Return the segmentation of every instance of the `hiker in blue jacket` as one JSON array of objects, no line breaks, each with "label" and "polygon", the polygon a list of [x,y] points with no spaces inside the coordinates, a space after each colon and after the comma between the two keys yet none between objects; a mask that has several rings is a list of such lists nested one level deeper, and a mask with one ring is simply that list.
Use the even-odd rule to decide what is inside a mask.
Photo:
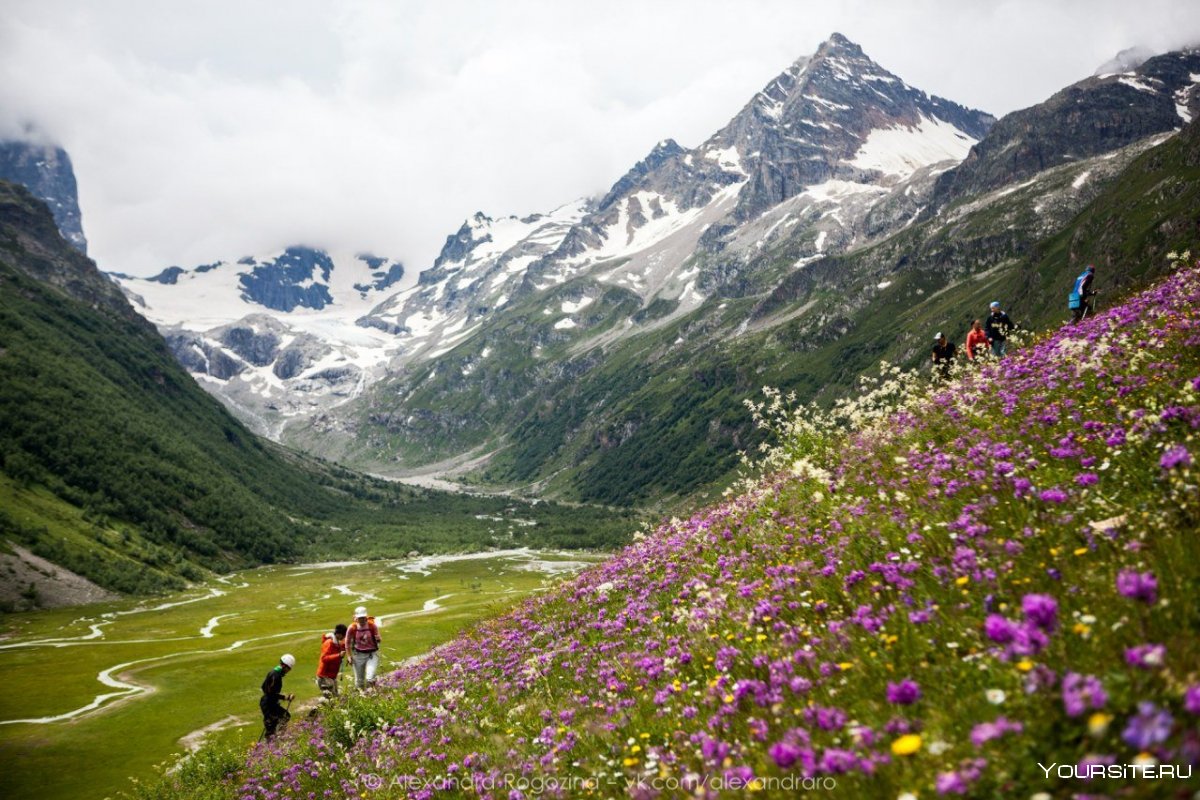
[{"label": "hiker in blue jacket", "polygon": [[1077,323],[1085,316],[1093,312],[1091,299],[1097,293],[1091,289],[1095,271],[1095,266],[1089,265],[1084,272],[1077,277],[1070,292],[1068,306],[1073,316],[1072,323]]}]

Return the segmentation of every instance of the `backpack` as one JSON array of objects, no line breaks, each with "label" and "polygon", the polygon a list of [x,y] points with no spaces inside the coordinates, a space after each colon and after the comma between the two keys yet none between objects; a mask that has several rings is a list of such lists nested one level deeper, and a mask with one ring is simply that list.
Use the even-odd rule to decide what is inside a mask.
[{"label": "backpack", "polygon": [[271,697],[278,695],[282,692],[282,681],[283,677],[281,668],[276,665],[267,675],[260,686],[264,696]]},{"label": "backpack", "polygon": [[379,634],[374,616],[368,616],[366,626],[360,628],[356,620],[349,628],[347,639],[353,642],[353,650],[361,652],[374,651],[378,649]]}]

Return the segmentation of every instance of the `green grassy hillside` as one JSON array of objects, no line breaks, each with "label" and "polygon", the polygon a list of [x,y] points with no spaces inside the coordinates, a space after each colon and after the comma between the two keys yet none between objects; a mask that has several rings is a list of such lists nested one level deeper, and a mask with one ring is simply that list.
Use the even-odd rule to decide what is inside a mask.
[{"label": "green grassy hillside", "polygon": [[[47,210],[20,187],[0,183],[0,483],[0,537],[13,540],[107,588],[129,592],[176,588],[208,571],[314,555],[391,555],[470,548],[513,542],[551,546],[609,546],[626,536],[630,521],[595,509],[523,504],[501,498],[456,497],[377,481],[288,451],[251,434],[177,365],[160,336],[128,306],[113,285],[59,237]],[[516,524],[516,516],[535,524]]]},{"label": "green grassy hillside", "polygon": [[[132,788],[131,780],[153,779],[156,766],[186,753],[189,734],[197,747],[205,729],[216,725],[212,738],[230,745],[250,748],[262,731],[258,683],[283,652],[294,653],[298,664],[286,682],[297,718],[320,697],[313,679],[323,633],[347,619],[355,605],[365,602],[376,617],[383,637],[382,664],[389,669],[443,642],[479,619],[490,617],[599,557],[521,551],[486,554],[333,565],[276,565],[235,573],[153,601],[118,600],[79,608],[45,610],[0,617],[0,677],[10,690],[0,707],[0,768],[5,771],[6,797],[32,795],[59,800],[98,800]],[[353,672],[343,669],[341,692],[352,691]],[[53,680],[48,680],[46,662],[53,661]]]}]

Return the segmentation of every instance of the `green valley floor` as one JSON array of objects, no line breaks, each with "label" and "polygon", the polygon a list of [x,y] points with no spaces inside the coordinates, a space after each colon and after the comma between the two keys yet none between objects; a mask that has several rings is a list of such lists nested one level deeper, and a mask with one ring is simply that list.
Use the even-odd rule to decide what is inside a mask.
[{"label": "green valley floor", "polygon": [[[225,576],[176,595],[148,601],[132,600],[0,617],[0,763],[9,795],[48,798],[98,798],[114,796],[154,773],[154,767],[208,739],[251,745],[261,732],[259,683],[284,651],[295,654],[298,664],[285,681],[285,690],[296,694],[293,711],[308,709],[320,699],[314,679],[321,636],[339,622],[349,623],[354,607],[363,603],[378,620],[383,641],[381,672],[430,649],[479,619],[490,616],[597,559],[585,554],[545,553],[521,549],[463,556],[437,556],[406,560],[275,566]],[[351,691],[352,673],[341,680],[342,692]]]}]

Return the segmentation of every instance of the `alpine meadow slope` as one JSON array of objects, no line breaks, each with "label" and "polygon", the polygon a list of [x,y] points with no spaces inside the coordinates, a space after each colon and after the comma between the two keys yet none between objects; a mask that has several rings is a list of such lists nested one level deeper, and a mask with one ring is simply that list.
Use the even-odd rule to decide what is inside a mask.
[{"label": "alpine meadow slope", "polygon": [[388,678],[389,691],[342,701],[251,752],[210,747],[138,793],[139,798],[231,798],[335,794],[369,798],[456,796],[722,796],[750,791],[769,798],[832,790],[854,797],[1119,795],[1134,798],[1189,796],[1200,784],[1200,634],[1197,459],[1200,453],[1200,264],[1185,252],[1161,283],[1082,322],[1040,335],[1001,361],[963,369],[943,384],[889,367],[855,399],[827,409],[792,405],[776,390],[754,407],[755,417],[778,437],[757,460],[762,473],[724,501],[685,520],[672,520],[595,568],[466,633]]}]

